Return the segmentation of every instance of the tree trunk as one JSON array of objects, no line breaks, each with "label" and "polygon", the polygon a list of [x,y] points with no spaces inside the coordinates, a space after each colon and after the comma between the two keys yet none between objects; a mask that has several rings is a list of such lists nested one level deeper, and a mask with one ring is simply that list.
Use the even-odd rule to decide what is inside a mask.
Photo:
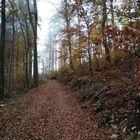
[{"label": "tree trunk", "polygon": [[89,69],[91,76],[93,74],[92,71],[92,62],[91,53],[91,49],[90,38],[89,25],[87,25],[88,33],[88,42],[87,40],[88,44],[87,43],[88,47],[88,57],[89,65]]},{"label": "tree trunk", "polygon": [[[12,19],[13,17],[12,22],[12,43],[10,47],[10,56],[9,61],[8,72],[7,87],[7,94],[10,95],[11,93],[11,91],[13,87],[12,88],[13,78],[13,66],[14,62],[13,64],[14,58],[14,50],[15,36],[15,16],[13,13],[13,15]],[[14,4],[13,2],[12,8],[14,9]]]},{"label": "tree trunk", "polygon": [[37,30],[38,18],[37,9],[37,5],[36,0],[33,0],[34,4],[34,12],[35,20],[34,35],[34,86],[37,87],[39,83],[38,74],[38,60],[37,45]]},{"label": "tree trunk", "polygon": [[107,17],[107,13],[106,0],[102,0],[103,7],[103,11],[102,15],[103,13],[102,24],[102,30],[103,42],[103,46],[105,49],[106,60],[107,62],[111,62],[110,53],[107,42],[107,39],[105,33],[105,28]]},{"label": "tree trunk", "polygon": [[[70,27],[70,19],[69,15],[70,17],[69,12],[69,8],[68,1],[67,0],[63,1],[65,2],[65,6],[66,10],[65,13],[66,17],[65,18],[66,22],[66,26],[67,32],[68,30],[69,32]],[[68,31],[67,33],[67,38],[69,42],[69,47],[68,45],[69,53],[69,59],[70,67],[73,71],[74,68],[73,67],[72,52],[71,39],[70,35]]]},{"label": "tree trunk", "polygon": [[111,20],[113,26],[114,24],[114,18],[113,5],[113,0],[110,0],[111,4],[110,3],[111,13]]},{"label": "tree trunk", "polygon": [[34,55],[33,64],[33,78],[34,86],[37,87],[39,83],[38,74],[38,60],[37,45],[37,30],[38,18],[37,9],[37,5],[36,0],[33,0],[34,15],[34,19],[32,16],[31,10],[30,9],[29,0],[26,0],[28,11],[30,19],[31,26],[33,31],[34,40],[34,44],[33,57]]},{"label": "tree trunk", "polygon": [[33,87],[32,86],[32,52],[31,47],[30,45],[29,54],[29,88]]},{"label": "tree trunk", "polygon": [[5,0],[1,0],[1,4],[2,8],[1,13],[1,36],[0,40],[1,38],[0,43],[0,98],[3,98],[4,96],[4,54],[5,40],[6,26],[6,22],[5,7]]},{"label": "tree trunk", "polygon": [[26,88],[29,88],[29,49],[32,49],[30,47],[30,43],[29,38],[30,40],[29,34],[29,30],[27,21],[25,20],[26,31],[27,45],[26,47],[25,45],[25,59],[26,57],[25,62],[25,72],[26,84]]}]

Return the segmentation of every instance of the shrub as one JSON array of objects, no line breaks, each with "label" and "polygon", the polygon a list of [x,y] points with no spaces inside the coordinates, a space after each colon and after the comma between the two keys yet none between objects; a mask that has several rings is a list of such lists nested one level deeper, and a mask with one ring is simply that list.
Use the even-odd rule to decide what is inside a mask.
[{"label": "shrub", "polygon": [[69,66],[63,66],[62,68],[61,66],[61,70],[60,68],[57,75],[57,79],[61,82],[66,84],[71,81],[74,75],[74,71],[69,68]]}]

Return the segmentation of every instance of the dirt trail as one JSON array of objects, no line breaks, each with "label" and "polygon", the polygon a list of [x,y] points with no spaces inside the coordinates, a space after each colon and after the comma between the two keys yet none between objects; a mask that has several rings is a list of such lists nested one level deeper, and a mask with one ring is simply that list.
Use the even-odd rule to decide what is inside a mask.
[{"label": "dirt trail", "polygon": [[58,83],[57,81],[52,80],[37,88],[30,90],[28,94],[16,102],[6,105],[0,109],[0,140],[105,140],[105,137],[103,138],[102,132],[98,130],[96,124],[90,120],[89,114],[82,110],[79,105],[76,101],[71,92],[66,90],[65,87]]}]

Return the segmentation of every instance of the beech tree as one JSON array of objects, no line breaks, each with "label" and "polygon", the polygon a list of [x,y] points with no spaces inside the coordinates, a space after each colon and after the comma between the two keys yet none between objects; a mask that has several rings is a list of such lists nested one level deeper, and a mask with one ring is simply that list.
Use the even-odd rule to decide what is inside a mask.
[{"label": "beech tree", "polygon": [[[87,0],[81,1],[72,1],[63,1],[60,8],[62,12],[61,11],[60,16],[66,24],[70,26],[65,26],[61,31],[65,34],[61,35],[60,52],[60,58],[63,65],[67,64],[71,67],[70,57],[71,58],[73,67],[77,66],[78,63],[81,64],[88,62],[89,67],[89,71],[93,72],[94,66],[98,66],[101,61],[118,64],[120,60],[121,54],[123,47],[127,45],[126,37],[129,29],[130,30],[139,34],[139,32],[136,27],[136,24],[138,24],[139,16],[139,3],[131,1],[127,5],[117,6],[113,0],[103,0],[85,1]],[[138,37],[132,38],[136,41],[130,41],[137,46]],[[65,36],[63,35],[69,35],[69,39]],[[96,62],[96,65],[93,63]],[[69,7],[68,9],[67,11],[67,7]]]},{"label": "beech tree", "polygon": [[105,49],[106,59],[106,61],[111,62],[109,48],[108,49],[107,39],[105,35],[105,27],[107,19],[107,9],[106,0],[102,0],[103,9],[102,14],[102,31],[103,41],[103,45]]},{"label": "beech tree", "polygon": [[[14,51],[15,37],[15,28],[16,30],[15,25],[15,13],[13,12],[12,17],[11,23],[12,21],[11,25],[12,23],[12,45],[11,43],[10,48],[9,53],[10,51],[9,58],[8,70],[7,83],[7,94],[10,95],[12,89],[13,83],[13,69],[14,65],[13,67],[14,55]],[[15,1],[11,0],[13,1],[9,0],[10,5],[13,11],[14,11],[16,9],[15,6]]]},{"label": "beech tree", "polygon": [[5,41],[6,26],[6,21],[5,6],[5,0],[2,0],[1,3],[1,29],[0,44],[0,98],[4,97],[4,84],[5,86],[4,81],[4,55]]},{"label": "beech tree", "polygon": [[34,57],[33,72],[34,85],[35,87],[38,86],[38,81],[39,83],[38,79],[39,81],[38,76],[38,62],[37,47],[37,32],[38,20],[38,16],[37,5],[36,0],[33,0],[33,14],[30,7],[30,4],[28,0],[26,0],[28,10],[29,16],[30,21],[33,33],[34,39],[34,52],[33,50],[34,54],[33,52]]},{"label": "beech tree", "polygon": [[[37,51],[37,26],[38,22],[37,5],[35,0],[33,2],[18,0],[10,0],[6,1],[1,1],[1,31],[0,29],[1,34],[0,39],[1,39],[0,44],[0,74],[1,72],[0,81],[0,96],[2,97],[5,95],[3,94],[12,96],[12,94],[11,94],[13,90],[17,90],[22,88],[28,89],[32,87],[32,85],[37,86],[38,84],[38,72]],[[32,76],[32,66],[34,67],[34,76]],[[5,10],[5,4],[6,6],[6,13]],[[34,65],[31,64],[33,64],[33,60],[34,61]],[[34,79],[34,81],[31,80]],[[6,43],[5,41],[6,38]],[[5,94],[4,92],[5,89]]]},{"label": "beech tree", "polygon": [[66,34],[67,44],[68,49],[69,53],[69,58],[70,68],[73,69],[73,64],[72,55],[72,51],[71,36],[70,32],[71,24],[71,19],[72,13],[71,12],[70,1],[68,0],[64,0],[63,2],[62,0],[63,6],[62,13],[64,21],[65,21],[65,26],[64,33]]}]

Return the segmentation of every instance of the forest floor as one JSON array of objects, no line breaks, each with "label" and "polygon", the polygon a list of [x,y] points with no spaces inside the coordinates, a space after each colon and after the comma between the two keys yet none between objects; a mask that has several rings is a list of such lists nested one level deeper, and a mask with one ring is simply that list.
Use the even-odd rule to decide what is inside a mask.
[{"label": "forest floor", "polygon": [[92,119],[89,113],[85,110],[81,109],[80,105],[76,100],[72,91],[66,86],[61,85],[61,84],[54,80],[50,80],[46,83],[37,88],[31,89],[26,95],[21,97],[17,101],[11,102],[0,107],[0,140],[108,140],[110,139],[107,133],[104,129],[98,128],[96,120]]}]

